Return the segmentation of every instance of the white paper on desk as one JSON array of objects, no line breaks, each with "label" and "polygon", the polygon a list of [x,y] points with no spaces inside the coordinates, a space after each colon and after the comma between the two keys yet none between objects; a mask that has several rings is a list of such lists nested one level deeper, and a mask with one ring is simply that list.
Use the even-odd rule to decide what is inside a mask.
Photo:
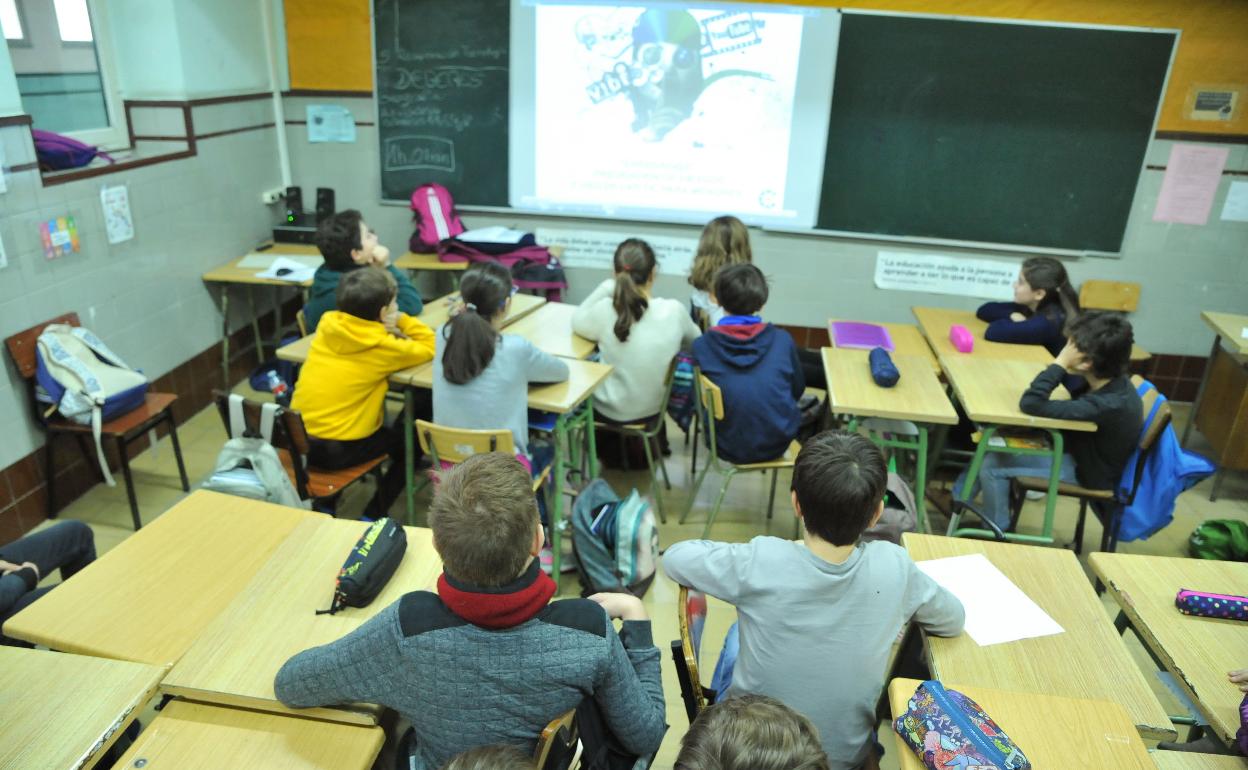
[{"label": "white paper on desk", "polygon": [[982,554],[967,555],[917,562],[918,568],[957,597],[962,603],[966,613],[965,632],[981,646],[1061,633],[1065,630]]},{"label": "white paper on desk", "polygon": [[[316,269],[289,258],[280,256],[275,259],[267,270],[257,273],[257,277],[299,283],[312,280]],[[290,272],[278,275],[279,270],[289,270]]]},{"label": "white paper on desk", "polygon": [[295,254],[284,254],[280,252],[267,251],[263,252],[250,252],[239,261],[238,267],[250,269],[268,269],[278,257],[297,263],[304,267],[316,268],[323,264],[323,258],[317,255]]},{"label": "white paper on desk", "polygon": [[463,241],[474,242],[499,243],[514,244],[526,235],[527,231],[513,229],[502,226],[489,226],[491,227],[476,228],[459,234],[456,238]]},{"label": "white paper on desk", "polygon": [[1248,182],[1234,181],[1229,184],[1227,194],[1220,217],[1222,220],[1248,222]]}]

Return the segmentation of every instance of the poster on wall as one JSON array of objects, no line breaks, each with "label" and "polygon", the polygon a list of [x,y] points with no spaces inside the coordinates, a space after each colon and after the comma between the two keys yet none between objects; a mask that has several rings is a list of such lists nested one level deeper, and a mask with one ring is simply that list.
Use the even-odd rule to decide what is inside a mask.
[{"label": "poster on wall", "polygon": [[[617,246],[626,236],[613,232],[543,227],[534,229],[537,242],[546,246],[560,246],[563,250],[561,261],[565,267],[591,268],[613,270],[613,258]],[[689,274],[698,239],[666,236],[647,236],[646,241],[655,252],[659,274],[681,276]]]},{"label": "poster on wall", "polygon": [[1161,188],[1152,221],[1194,225],[1206,225],[1230,151],[1229,147],[1177,143],[1172,146]]},{"label": "poster on wall", "polygon": [[1018,264],[1010,262],[882,250],[878,252],[874,278],[875,285],[880,289],[915,291],[975,297],[993,300],[1009,300],[1012,296],[1012,285],[1018,273]]},{"label": "poster on wall", "polygon": [[40,223],[40,233],[45,257],[50,260],[71,253],[77,253],[81,249],[75,222],[72,216],[67,215]]},{"label": "poster on wall", "polygon": [[102,187],[100,195],[107,235],[108,243],[115,244],[130,240],[134,237],[134,227],[129,205],[127,187],[123,185],[109,187]]}]

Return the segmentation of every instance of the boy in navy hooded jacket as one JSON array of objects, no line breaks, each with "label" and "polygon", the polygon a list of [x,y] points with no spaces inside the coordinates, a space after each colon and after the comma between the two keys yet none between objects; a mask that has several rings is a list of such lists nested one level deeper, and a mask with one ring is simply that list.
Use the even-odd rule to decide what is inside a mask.
[{"label": "boy in navy hooded jacket", "polygon": [[717,451],[722,458],[737,464],[768,461],[781,456],[798,433],[802,416],[797,402],[806,388],[796,345],[789,334],[758,317],[770,294],[765,277],[752,263],[725,266],[715,274],[712,299],[727,313],[719,323],[693,342],[693,356],[702,373],[722,389],[725,418],[716,425]]}]

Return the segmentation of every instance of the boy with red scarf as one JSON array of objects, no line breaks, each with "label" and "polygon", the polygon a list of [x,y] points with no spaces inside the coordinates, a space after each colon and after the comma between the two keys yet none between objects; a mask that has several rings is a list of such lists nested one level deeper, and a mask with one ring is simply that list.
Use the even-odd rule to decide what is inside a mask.
[{"label": "boy with red scarf", "polygon": [[[473,456],[444,475],[429,513],[435,547],[445,564],[435,592],[419,591],[408,593],[341,640],[294,655],[277,673],[274,692],[285,705],[298,708],[361,702],[377,703],[398,711],[414,728],[403,746],[415,770],[438,768],[460,752],[488,744],[513,745],[531,755],[542,729],[554,718],[576,707],[590,695],[615,743],[632,755],[647,757],[656,752],[666,729],[659,651],[652,643],[650,623],[640,600],[630,595],[607,593],[549,603],[557,587],[540,569],[536,557],[544,542],[528,472],[514,457],[499,452]],[[611,619],[623,620],[618,636]]]}]

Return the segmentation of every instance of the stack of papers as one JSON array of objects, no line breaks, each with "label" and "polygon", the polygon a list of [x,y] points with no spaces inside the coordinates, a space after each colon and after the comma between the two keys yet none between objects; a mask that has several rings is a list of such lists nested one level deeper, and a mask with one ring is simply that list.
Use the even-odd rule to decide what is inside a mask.
[{"label": "stack of papers", "polygon": [[1061,633],[1065,630],[981,553],[917,562],[918,568],[957,597],[964,606],[966,616],[965,631],[977,644],[984,646]]},{"label": "stack of papers", "polygon": [[270,264],[269,268],[257,274],[257,277],[299,283],[312,280],[317,268],[292,258],[279,256]]}]

